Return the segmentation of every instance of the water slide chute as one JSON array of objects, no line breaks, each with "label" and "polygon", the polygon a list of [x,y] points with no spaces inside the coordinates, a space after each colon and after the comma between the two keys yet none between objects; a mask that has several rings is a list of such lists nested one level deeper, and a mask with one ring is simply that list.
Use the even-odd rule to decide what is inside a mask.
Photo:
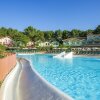
[{"label": "water slide chute", "polygon": [[67,53],[66,55],[65,51],[61,53],[56,55],[57,56],[53,56],[53,58],[60,58],[65,59],[69,59],[73,57],[73,52]]},{"label": "water slide chute", "polygon": [[61,53],[56,55],[57,56],[53,56],[53,58],[61,58],[66,54],[65,51]]},{"label": "water slide chute", "polygon": [[71,52],[69,53],[64,55],[63,58],[72,58],[73,56],[73,52]]}]

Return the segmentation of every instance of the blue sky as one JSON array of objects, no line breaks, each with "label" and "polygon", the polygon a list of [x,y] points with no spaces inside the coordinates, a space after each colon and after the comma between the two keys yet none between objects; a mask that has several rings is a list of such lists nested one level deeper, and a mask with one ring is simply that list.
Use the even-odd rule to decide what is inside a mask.
[{"label": "blue sky", "polygon": [[38,29],[43,30],[53,30],[60,29],[64,30],[65,29],[69,30],[74,29],[80,29],[82,30],[93,29],[98,25],[100,25],[100,0],[0,0],[0,27],[4,26],[5,27],[10,27],[15,28],[19,30],[22,30],[28,26],[30,26],[30,25]]}]

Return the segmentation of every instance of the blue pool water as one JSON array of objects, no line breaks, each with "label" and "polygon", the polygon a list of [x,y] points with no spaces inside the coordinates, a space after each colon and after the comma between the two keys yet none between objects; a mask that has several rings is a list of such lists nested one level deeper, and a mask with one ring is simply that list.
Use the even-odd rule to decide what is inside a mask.
[{"label": "blue pool water", "polygon": [[42,76],[48,81],[62,91],[73,97],[76,100],[100,100],[100,58],[84,57],[75,57],[72,59],[61,59],[53,58],[53,55],[46,54],[44,55],[36,54],[34,55],[24,55],[20,56],[23,57],[27,59],[31,60],[32,65],[40,74]]}]

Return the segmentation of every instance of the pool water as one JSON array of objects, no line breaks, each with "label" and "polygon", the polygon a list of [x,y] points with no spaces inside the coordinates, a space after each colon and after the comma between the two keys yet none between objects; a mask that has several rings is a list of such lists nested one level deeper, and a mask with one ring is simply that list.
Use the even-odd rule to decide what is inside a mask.
[{"label": "pool water", "polygon": [[66,93],[72,97],[76,100],[100,100],[100,58],[84,57],[74,57],[71,59],[61,59],[53,58],[53,55],[47,54],[36,54],[34,55],[24,55],[20,56],[23,57],[31,61],[32,67],[34,67],[39,73],[42,76],[53,85],[65,93]]}]

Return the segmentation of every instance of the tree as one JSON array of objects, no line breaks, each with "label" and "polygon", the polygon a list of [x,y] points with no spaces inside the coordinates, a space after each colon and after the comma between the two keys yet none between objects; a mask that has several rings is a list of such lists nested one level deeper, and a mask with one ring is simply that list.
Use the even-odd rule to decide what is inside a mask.
[{"label": "tree", "polygon": [[65,29],[62,33],[62,39],[67,39],[69,36],[70,32],[66,30]]},{"label": "tree", "polygon": [[7,35],[7,29],[5,27],[1,27],[0,30],[0,37],[8,36]]},{"label": "tree", "polygon": [[55,35],[56,39],[62,39],[62,31],[60,29],[55,31]]},{"label": "tree", "polygon": [[35,41],[39,40],[40,41],[44,41],[45,40],[44,36],[44,32],[43,32],[39,30],[37,30],[36,39],[35,37],[36,40]]},{"label": "tree", "polygon": [[73,37],[79,37],[79,35],[81,31],[76,29],[73,29],[71,32],[71,33]]},{"label": "tree", "polygon": [[31,26],[27,27],[24,31],[24,34],[28,36],[31,40],[32,41],[34,41],[34,43],[37,39],[37,30]]},{"label": "tree", "polygon": [[94,30],[89,29],[86,31],[86,35],[91,34],[93,34]]},{"label": "tree", "polygon": [[26,46],[26,45],[29,41],[30,40],[29,37],[28,37],[22,33],[21,32],[16,34],[15,34],[14,38],[13,38],[15,42],[15,45],[18,46]]},{"label": "tree", "polygon": [[52,31],[45,31],[44,34],[45,40],[52,40],[53,38],[54,32]]},{"label": "tree", "polygon": [[79,35],[79,37],[86,37],[87,36],[87,32],[85,31],[81,31]]},{"label": "tree", "polygon": [[7,31],[7,35],[11,37],[12,38],[14,38],[17,33],[18,35],[19,31],[18,30],[10,28],[8,28]]},{"label": "tree", "polygon": [[95,30],[94,29],[94,34],[100,34],[100,26],[99,24]]}]

